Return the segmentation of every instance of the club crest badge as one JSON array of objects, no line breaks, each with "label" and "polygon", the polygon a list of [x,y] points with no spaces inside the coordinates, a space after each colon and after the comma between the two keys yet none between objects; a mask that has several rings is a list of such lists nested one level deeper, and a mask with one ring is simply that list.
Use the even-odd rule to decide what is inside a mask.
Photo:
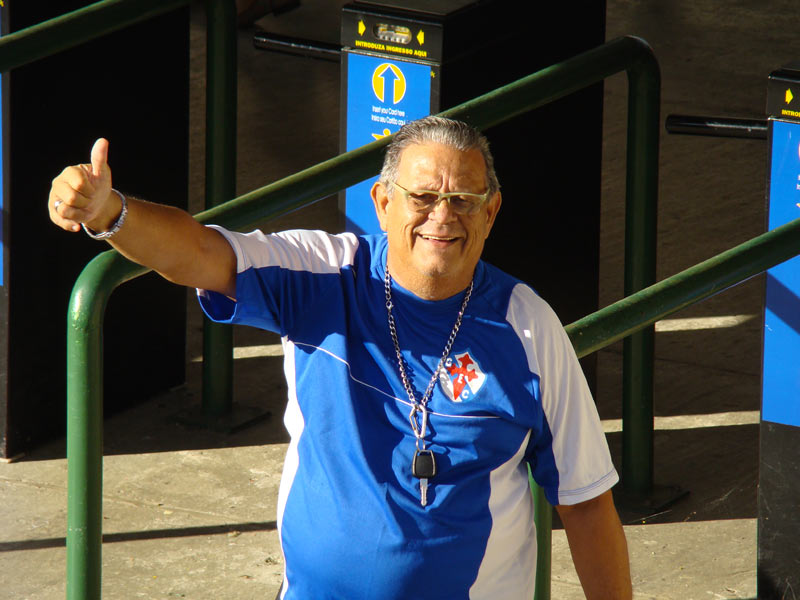
[{"label": "club crest badge", "polygon": [[472,357],[468,351],[449,356],[446,360],[439,376],[441,387],[450,400],[456,402],[469,401],[479,390],[487,378],[478,364]]}]

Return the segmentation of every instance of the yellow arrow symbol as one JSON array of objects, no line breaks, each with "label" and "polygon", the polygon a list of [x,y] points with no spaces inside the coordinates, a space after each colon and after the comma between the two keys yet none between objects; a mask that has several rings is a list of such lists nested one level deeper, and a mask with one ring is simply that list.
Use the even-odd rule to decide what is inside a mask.
[{"label": "yellow arrow symbol", "polygon": [[392,103],[396,104],[400,102],[406,93],[406,78],[400,69],[392,63],[383,63],[376,68],[372,77],[372,88],[375,95],[380,102],[384,102],[384,96],[386,80],[388,78],[392,86]]},{"label": "yellow arrow symbol", "polygon": [[420,45],[424,45],[424,31],[422,30],[418,31],[417,40]]},{"label": "yellow arrow symbol", "polygon": [[786,92],[785,96],[785,100],[786,104],[788,104],[792,101],[793,97],[793,95],[791,91],[791,89],[787,89]]},{"label": "yellow arrow symbol", "polygon": [[358,31],[359,35],[363,35],[366,29],[366,27],[362,19],[358,23]]}]

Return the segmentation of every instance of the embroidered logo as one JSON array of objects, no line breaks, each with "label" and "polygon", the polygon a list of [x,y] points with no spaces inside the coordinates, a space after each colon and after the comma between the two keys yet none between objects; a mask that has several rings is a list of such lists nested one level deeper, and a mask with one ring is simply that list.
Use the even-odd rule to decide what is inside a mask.
[{"label": "embroidered logo", "polygon": [[445,360],[444,367],[439,376],[442,389],[451,401],[458,402],[466,401],[476,394],[486,380],[486,376],[478,364],[471,356],[467,350],[466,352],[449,357]]}]

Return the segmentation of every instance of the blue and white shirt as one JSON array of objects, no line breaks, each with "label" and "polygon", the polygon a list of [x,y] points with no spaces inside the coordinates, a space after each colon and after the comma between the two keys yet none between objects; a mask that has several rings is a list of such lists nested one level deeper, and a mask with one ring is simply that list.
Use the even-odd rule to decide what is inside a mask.
[{"label": "blue and white shirt", "polygon": [[[358,237],[351,234],[332,235],[315,231],[290,231],[272,235],[232,233],[218,228],[231,244],[237,257],[236,302],[217,293],[199,291],[200,301],[208,316],[216,321],[253,325],[282,335],[289,396],[284,422],[291,436],[279,494],[278,529],[285,560],[283,598],[309,600],[516,599],[533,597],[536,556],[535,528],[526,464],[552,504],[576,504],[608,491],[618,480],[592,398],[569,340],[553,311],[530,287],[482,261],[474,274],[474,289],[447,364],[429,402],[428,447],[436,453],[437,475],[429,482],[427,507],[420,504],[419,482],[410,471],[416,441],[409,420],[411,404],[401,382],[387,320],[384,285],[387,246],[386,235]],[[463,293],[441,301],[426,301],[393,283],[393,302],[398,338],[417,397],[421,398],[437,365],[463,299]]]}]

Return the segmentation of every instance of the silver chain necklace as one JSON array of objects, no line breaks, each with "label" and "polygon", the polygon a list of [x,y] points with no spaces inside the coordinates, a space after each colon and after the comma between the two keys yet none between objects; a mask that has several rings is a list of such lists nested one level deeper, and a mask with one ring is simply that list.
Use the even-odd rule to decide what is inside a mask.
[{"label": "silver chain necklace", "polygon": [[416,449],[412,463],[412,474],[420,480],[421,503],[424,507],[427,503],[427,490],[428,480],[436,474],[435,455],[431,450],[426,449],[426,438],[428,416],[427,405],[445,361],[449,355],[453,344],[462,322],[465,311],[473,290],[474,280],[470,282],[453,327],[446,344],[443,353],[431,378],[421,400],[417,400],[405,368],[405,361],[402,356],[398,340],[395,321],[392,313],[391,278],[387,265],[385,272],[385,292],[389,329],[397,359],[401,380],[412,406],[409,416],[409,421],[416,439]]}]

